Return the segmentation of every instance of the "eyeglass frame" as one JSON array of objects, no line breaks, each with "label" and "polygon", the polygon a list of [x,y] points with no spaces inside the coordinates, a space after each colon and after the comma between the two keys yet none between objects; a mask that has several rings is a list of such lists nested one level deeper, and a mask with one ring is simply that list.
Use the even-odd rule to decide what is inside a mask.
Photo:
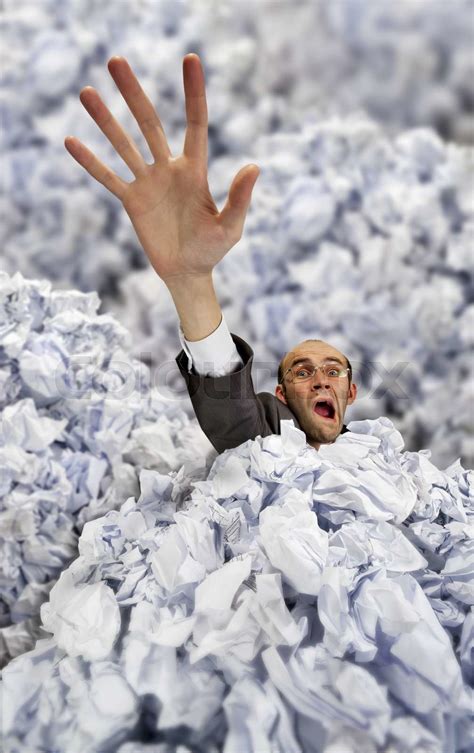
[{"label": "eyeglass frame", "polygon": [[[312,372],[309,376],[295,381],[300,382],[304,382],[309,380],[313,378],[316,373],[318,369],[321,369],[326,366],[329,367],[331,363],[324,364],[324,363],[315,366],[311,364]],[[339,370],[346,372],[342,375],[338,375],[337,377],[330,377],[326,374],[324,375],[328,378],[333,378],[342,379],[348,376],[348,374],[353,370],[349,367],[343,367]],[[282,383],[284,383],[286,375],[291,372],[294,366],[290,366],[283,375],[283,379]],[[290,383],[294,383],[295,379],[294,376]],[[338,363],[336,360],[332,363]],[[303,369],[303,366],[299,367]]]}]

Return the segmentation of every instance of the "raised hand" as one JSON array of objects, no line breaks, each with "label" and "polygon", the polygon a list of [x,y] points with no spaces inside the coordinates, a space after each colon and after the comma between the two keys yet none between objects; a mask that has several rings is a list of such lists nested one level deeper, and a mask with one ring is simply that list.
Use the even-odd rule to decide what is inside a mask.
[{"label": "raised hand", "polygon": [[183,58],[183,71],[187,124],[183,153],[178,157],[172,156],[159,116],[126,60],[120,57],[110,58],[108,69],[146,140],[154,160],[153,164],[146,163],[133,140],[116,120],[93,87],[86,86],[80,93],[80,101],[135,176],[130,184],[123,180],[75,137],[66,136],[65,147],[86,171],[121,201],[130,218],[139,239],[154,269],[166,283],[182,277],[208,275],[214,267],[240,239],[259,169],[256,165],[248,165],[240,170],[234,178],[224,207],[220,213],[210,193],[207,177],[208,143],[208,119],[204,75],[199,57],[192,52]]}]

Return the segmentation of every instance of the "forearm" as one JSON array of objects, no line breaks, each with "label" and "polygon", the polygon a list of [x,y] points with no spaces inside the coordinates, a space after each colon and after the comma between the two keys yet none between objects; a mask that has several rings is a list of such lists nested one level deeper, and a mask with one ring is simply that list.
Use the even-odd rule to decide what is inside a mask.
[{"label": "forearm", "polygon": [[205,276],[185,275],[166,280],[165,281],[175,304],[185,338],[190,341],[195,341],[203,339],[213,332],[220,324],[222,316],[222,311],[216,296],[211,273]]},{"label": "forearm", "polygon": [[[237,351],[242,364],[239,370],[219,376],[206,376],[188,371],[186,355],[184,349],[179,353],[176,362],[184,379],[191,399],[195,414],[202,429],[217,451],[220,452],[240,444],[259,435],[265,436],[273,432],[267,424],[264,406],[255,394],[251,373],[253,352],[246,342],[234,335],[233,342],[237,347]],[[266,395],[271,400],[272,396]]]}]

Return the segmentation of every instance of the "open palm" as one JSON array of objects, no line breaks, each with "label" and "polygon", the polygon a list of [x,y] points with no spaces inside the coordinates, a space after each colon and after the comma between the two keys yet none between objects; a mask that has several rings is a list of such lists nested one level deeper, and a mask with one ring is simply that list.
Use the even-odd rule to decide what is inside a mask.
[{"label": "open palm", "polygon": [[80,94],[81,102],[134,175],[134,180],[129,183],[121,179],[76,138],[70,136],[65,139],[66,149],[90,174],[121,201],[130,218],[139,239],[154,269],[164,281],[185,275],[207,274],[240,239],[253,188],[259,173],[257,165],[248,165],[240,170],[234,178],[223,210],[219,212],[210,192],[207,177],[208,143],[208,122],[204,75],[199,57],[192,52],[183,58],[183,70],[187,123],[183,153],[177,158],[172,157],[159,116],[126,60],[120,57],[112,57],[108,64],[109,71],[126,102],[147,142],[154,160],[152,165],[146,163],[135,143],[110,112],[93,87],[85,87]]}]

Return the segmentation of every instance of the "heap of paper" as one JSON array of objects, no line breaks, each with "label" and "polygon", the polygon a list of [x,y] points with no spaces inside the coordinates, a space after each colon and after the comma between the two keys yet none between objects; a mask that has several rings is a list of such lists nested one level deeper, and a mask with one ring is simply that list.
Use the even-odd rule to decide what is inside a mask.
[{"label": "heap of paper", "polygon": [[180,393],[165,393],[144,364],[130,357],[130,336],[112,316],[96,314],[100,302],[96,294],[84,294],[77,291],[53,291],[48,281],[27,281],[18,273],[13,278],[0,272],[0,558],[2,570],[0,581],[0,665],[35,644],[40,608],[64,567],[77,555],[77,538],[85,522],[117,507],[138,490],[138,475],[142,468],[179,473],[183,489],[205,469],[206,462],[217,454],[198,426],[182,408],[182,402],[189,399],[183,383]]},{"label": "heap of paper", "polygon": [[457,462],[442,472],[431,463],[428,452],[404,452],[402,437],[387,418],[349,423],[350,431],[316,452],[290,420],[282,422],[282,434],[252,440],[217,457],[205,478],[195,482],[191,493],[183,498],[173,474],[142,470],[138,498],[130,497],[120,508],[85,524],[79,543],[79,556],[61,576],[41,610],[44,630],[53,635],[38,642],[34,650],[10,662],[3,672],[5,751],[58,749],[76,752],[193,751],[267,753],[400,753],[468,750],[472,723],[474,623],[473,475]]}]

